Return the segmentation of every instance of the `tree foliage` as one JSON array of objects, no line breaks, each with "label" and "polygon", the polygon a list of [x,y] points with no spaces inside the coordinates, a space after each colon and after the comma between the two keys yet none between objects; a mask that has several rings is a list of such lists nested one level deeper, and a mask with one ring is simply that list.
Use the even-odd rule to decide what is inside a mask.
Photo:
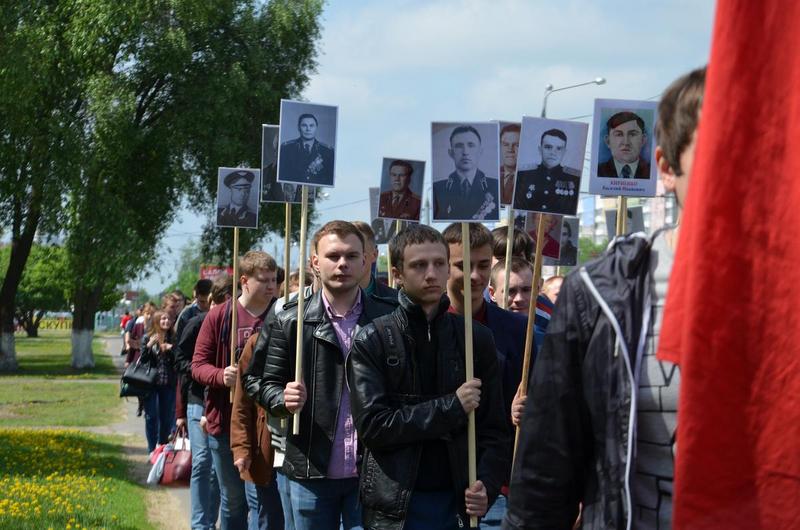
[{"label": "tree foliage", "polygon": [[[314,68],[322,0],[223,0],[212,2],[200,0],[76,0],[59,2],[36,0],[3,7],[0,15],[4,38],[0,43],[0,168],[3,178],[0,193],[0,215],[12,220],[12,265],[23,266],[27,257],[26,243],[38,229],[66,232],[67,266],[75,302],[74,329],[92,329],[94,313],[109,290],[135,276],[148,263],[159,258],[157,244],[185,196],[197,211],[212,214],[217,167],[235,165],[260,166],[260,123],[277,122],[280,98],[297,97]],[[266,210],[260,229],[242,232],[242,244],[245,248],[282,223],[281,212]],[[221,255],[229,254],[230,236],[208,225],[204,242]],[[0,296],[14,290],[20,280],[7,273]]]},{"label": "tree foliage", "polygon": [[[66,254],[63,247],[47,245],[34,245],[17,291],[15,302],[15,316],[30,338],[38,336],[38,329],[42,316],[48,311],[63,311],[69,309],[68,292],[68,286],[66,280]],[[0,271],[6,270],[12,248],[7,246],[0,249]]]}]

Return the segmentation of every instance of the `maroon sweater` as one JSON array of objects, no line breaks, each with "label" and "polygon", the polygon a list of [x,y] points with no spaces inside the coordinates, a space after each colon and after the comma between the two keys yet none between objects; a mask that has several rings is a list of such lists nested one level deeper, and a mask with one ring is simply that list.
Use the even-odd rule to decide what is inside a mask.
[{"label": "maroon sweater", "polygon": [[[230,433],[231,412],[230,389],[224,385],[224,368],[230,365],[230,302],[212,307],[201,325],[192,360],[192,379],[207,387],[207,394],[205,402],[205,415],[207,419],[207,430],[211,435],[218,436]],[[237,349],[240,354],[249,337],[259,332],[267,311],[255,318],[237,302]]]}]

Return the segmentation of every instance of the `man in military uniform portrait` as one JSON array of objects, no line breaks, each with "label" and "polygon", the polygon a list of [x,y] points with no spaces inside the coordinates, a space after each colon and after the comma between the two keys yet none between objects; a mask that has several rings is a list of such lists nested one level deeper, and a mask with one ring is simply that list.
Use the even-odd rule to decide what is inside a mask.
[{"label": "man in military uniform portrait", "polygon": [[255,173],[249,170],[233,170],[224,177],[223,184],[229,189],[230,199],[228,206],[222,206],[218,197],[217,226],[251,228],[257,228],[257,213],[249,208],[248,203],[255,178]]},{"label": "man in military uniform portrait", "polygon": [[[498,201],[499,187],[497,178],[487,177],[478,166],[483,152],[481,136],[476,128],[471,125],[459,125],[451,131],[448,151],[448,155],[453,161],[455,169],[448,177],[433,184],[434,220],[450,220],[457,221],[478,220],[495,221],[499,219],[499,205]],[[492,165],[497,163],[496,158]]]},{"label": "man in military uniform portrait", "polygon": [[380,194],[378,217],[384,218],[410,220],[420,220],[421,198],[410,190],[411,179],[414,172],[412,164],[404,160],[393,160],[389,167],[389,180],[391,189]]},{"label": "man in military uniform portrait", "polygon": [[500,133],[501,164],[500,169],[500,201],[502,205],[509,205],[512,203],[519,145],[521,128],[519,124],[515,123],[510,123],[503,126]]},{"label": "man in military uniform portrait", "polygon": [[291,182],[302,184],[320,186],[333,186],[334,156],[334,150],[329,146],[317,140],[316,137],[319,123],[315,114],[303,113],[298,118],[297,126],[299,134],[297,138],[284,142],[280,148],[278,171],[278,179],[282,182]]},{"label": "man in military uniform portrait", "polygon": [[537,167],[518,171],[514,197],[513,207],[520,210],[546,212],[563,215],[572,215],[576,213],[579,196],[580,178],[581,170],[562,166],[562,161],[566,152],[567,144],[567,136],[561,129],[550,129],[541,134],[539,149],[541,157],[541,162]]},{"label": "man in military uniform portrait", "polygon": [[607,160],[597,165],[597,177],[650,179],[650,162],[641,158],[642,149],[647,143],[647,136],[644,120],[634,112],[625,111],[614,114],[607,121],[607,132],[602,139],[610,151],[612,156]]}]

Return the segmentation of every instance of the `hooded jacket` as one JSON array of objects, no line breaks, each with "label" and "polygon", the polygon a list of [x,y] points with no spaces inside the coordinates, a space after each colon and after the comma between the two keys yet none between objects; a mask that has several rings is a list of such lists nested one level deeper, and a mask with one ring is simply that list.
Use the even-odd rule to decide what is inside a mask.
[{"label": "hooded jacket", "polygon": [[571,529],[578,514],[579,504],[583,503],[582,528],[601,529],[631,529],[631,520],[628,508],[631,504],[630,479],[632,472],[635,426],[636,395],[633,391],[635,361],[645,346],[650,313],[650,250],[652,241],[640,233],[615,239],[604,255],[569,275],[564,282],[530,380],[529,396],[523,417],[504,529]]}]

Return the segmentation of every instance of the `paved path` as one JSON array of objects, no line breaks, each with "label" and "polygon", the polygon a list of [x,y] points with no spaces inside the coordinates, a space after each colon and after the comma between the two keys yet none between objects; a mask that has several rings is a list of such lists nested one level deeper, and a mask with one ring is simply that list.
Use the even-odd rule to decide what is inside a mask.
[{"label": "paved path", "polygon": [[[125,419],[118,423],[85,429],[100,434],[120,435],[125,437],[123,448],[126,454],[133,464],[132,473],[137,480],[144,484],[150,468],[144,425],[144,418],[136,416],[138,401],[134,398],[123,398],[125,402]],[[158,486],[154,487],[145,486],[152,492],[148,497],[148,515],[153,522],[165,529],[188,529],[190,518],[190,497],[188,487],[175,488]],[[119,355],[121,348],[121,338],[104,338],[106,347],[120,373],[123,371],[124,357]],[[119,383],[118,379],[113,381]]]}]

